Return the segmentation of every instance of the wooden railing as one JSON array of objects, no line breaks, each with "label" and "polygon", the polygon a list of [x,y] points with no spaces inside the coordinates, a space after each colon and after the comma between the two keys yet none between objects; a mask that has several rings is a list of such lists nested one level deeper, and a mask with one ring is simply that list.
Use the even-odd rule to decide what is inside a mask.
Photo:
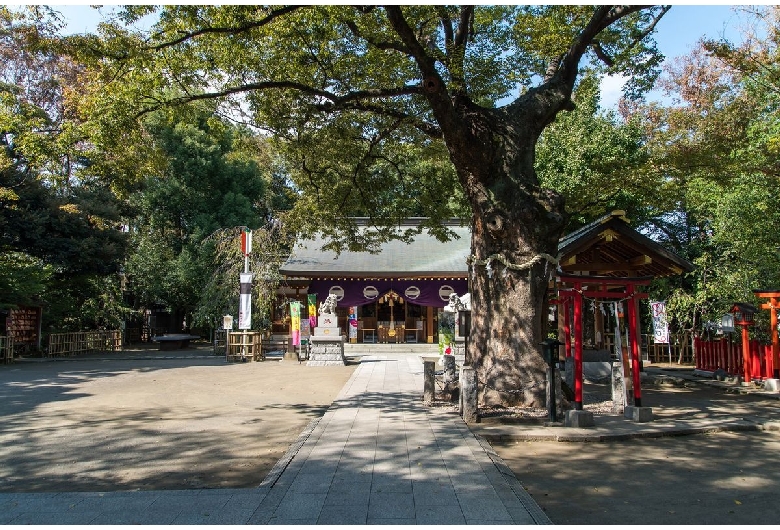
[{"label": "wooden railing", "polygon": [[14,341],[13,337],[7,336],[0,336],[0,361],[4,364],[9,364],[13,362],[14,358]]},{"label": "wooden railing", "polygon": [[118,330],[113,330],[109,331],[101,331],[58,333],[49,335],[47,354],[49,356],[73,355],[89,353],[112,351],[122,351],[122,333]]}]

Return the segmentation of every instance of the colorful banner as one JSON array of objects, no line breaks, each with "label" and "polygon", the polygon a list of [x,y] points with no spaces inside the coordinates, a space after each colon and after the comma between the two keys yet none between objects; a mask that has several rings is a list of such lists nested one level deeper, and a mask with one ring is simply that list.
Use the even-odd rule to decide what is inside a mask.
[{"label": "colorful banner", "polygon": [[357,315],[357,306],[350,306],[349,311],[348,324],[349,322],[348,331],[348,337],[350,340],[357,339],[358,322]]},{"label": "colorful banner", "polygon": [[251,329],[251,317],[252,319],[251,308],[252,273],[240,273],[240,293],[239,310],[238,329],[243,330],[247,330]]},{"label": "colorful banner", "polygon": [[317,325],[317,311],[316,304],[317,294],[308,294],[307,298],[308,302],[308,307],[309,327],[313,330]]},{"label": "colorful banner", "polygon": [[654,334],[654,343],[661,344],[669,344],[669,339],[668,326],[666,314],[665,302],[650,301],[650,305]]},{"label": "colorful banner", "polygon": [[292,346],[299,346],[300,344],[301,334],[300,330],[301,326],[300,314],[301,304],[300,302],[295,301],[290,303],[291,324]]}]

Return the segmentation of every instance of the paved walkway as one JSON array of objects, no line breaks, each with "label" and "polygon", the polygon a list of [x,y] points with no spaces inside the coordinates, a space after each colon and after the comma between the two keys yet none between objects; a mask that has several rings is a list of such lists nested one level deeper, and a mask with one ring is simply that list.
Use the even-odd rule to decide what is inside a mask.
[{"label": "paved walkway", "polygon": [[395,355],[391,356],[366,356],[325,415],[310,425],[257,489],[225,490],[138,491],[134,492],[0,494],[0,524],[426,524],[551,524],[549,519],[522,487],[515,476],[485,442],[476,438],[456,414],[422,406],[422,363],[416,355]]}]

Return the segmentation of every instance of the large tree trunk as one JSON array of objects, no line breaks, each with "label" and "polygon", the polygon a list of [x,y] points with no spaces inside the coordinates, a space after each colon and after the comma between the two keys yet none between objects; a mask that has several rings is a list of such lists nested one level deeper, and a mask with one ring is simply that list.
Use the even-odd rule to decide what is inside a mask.
[{"label": "large tree trunk", "polygon": [[[555,241],[540,241],[533,234],[534,227],[544,223],[541,219],[529,225],[526,219],[508,218],[501,234],[517,246],[512,250],[503,247],[485,226],[485,219],[475,216],[473,221],[472,252],[474,258],[470,272],[472,309],[472,332],[469,343],[469,357],[473,362],[477,374],[480,406],[527,406],[544,407],[546,392],[546,365],[542,356],[540,343],[546,337],[547,325],[546,299],[549,279],[556,267],[546,257],[555,255]],[[494,254],[504,257],[509,267],[502,261],[490,260],[490,267],[481,264]]]},{"label": "large tree trunk", "polygon": [[534,149],[543,124],[537,115],[535,120],[522,120],[508,114],[497,116],[497,110],[488,115],[464,115],[464,121],[472,124],[463,136],[461,148],[451,135],[449,139],[450,153],[473,208],[470,272],[470,289],[472,305],[472,326],[468,355],[478,375],[479,407],[502,406],[523,406],[544,407],[546,398],[546,367],[540,345],[547,332],[547,294],[549,281],[555,274],[557,247],[565,219],[562,197],[550,191],[540,189],[534,167]]}]

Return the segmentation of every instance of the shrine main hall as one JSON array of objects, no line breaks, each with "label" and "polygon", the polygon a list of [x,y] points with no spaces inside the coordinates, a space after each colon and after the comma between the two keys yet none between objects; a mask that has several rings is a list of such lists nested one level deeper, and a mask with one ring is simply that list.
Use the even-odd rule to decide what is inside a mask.
[{"label": "shrine main hall", "polygon": [[[468,292],[468,258],[470,254],[470,229],[464,221],[453,220],[445,224],[454,236],[449,242],[442,242],[425,232],[415,236],[411,243],[395,240],[381,244],[377,253],[321,250],[327,242],[319,235],[297,242],[280,272],[285,279],[278,295],[286,301],[298,301],[303,305],[302,320],[306,319],[307,295],[314,294],[318,303],[333,293],[337,296],[339,325],[344,335],[350,338],[349,311],[355,307],[357,324],[350,342],[417,343],[438,343],[438,318],[452,293],[462,296]],[[639,300],[648,297],[643,291],[653,278],[677,275],[693,270],[693,265],[631,227],[623,211],[613,211],[560,239],[558,250],[559,271],[550,287],[550,300],[558,305],[557,321],[561,335],[568,337],[561,356],[569,356],[586,341],[593,343],[605,335],[605,323],[597,314],[590,316],[588,333],[583,332],[583,301],[630,300],[632,335],[639,337]],[[289,332],[289,311],[278,306],[273,325],[273,333],[281,334]],[[411,218],[399,224],[399,230],[416,227],[422,220]],[[368,229],[368,219],[355,220],[359,230]]]}]

